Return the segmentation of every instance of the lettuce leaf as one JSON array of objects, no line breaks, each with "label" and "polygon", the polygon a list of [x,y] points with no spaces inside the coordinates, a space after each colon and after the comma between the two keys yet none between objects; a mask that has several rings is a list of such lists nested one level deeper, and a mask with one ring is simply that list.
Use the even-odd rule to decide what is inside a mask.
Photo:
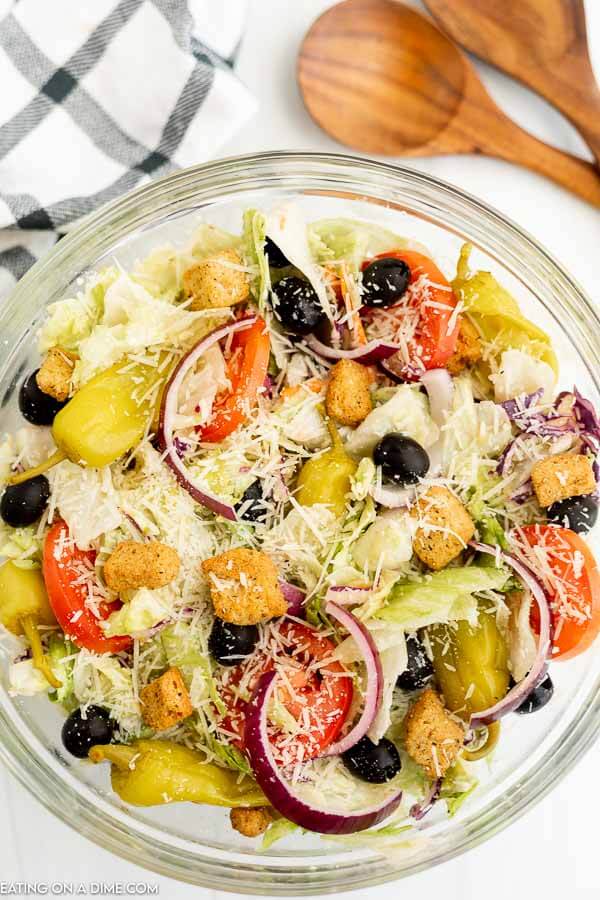
[{"label": "lettuce leaf", "polygon": [[256,266],[257,274],[251,283],[251,290],[259,305],[259,309],[264,310],[271,286],[270,271],[267,257],[265,253],[266,230],[266,218],[263,212],[253,209],[247,209],[243,217],[242,254],[246,264]]},{"label": "lettuce leaf", "polygon": [[357,273],[365,258],[396,249],[411,249],[426,253],[426,248],[414,241],[404,238],[377,224],[353,219],[335,218],[319,220],[309,225],[309,241],[317,263],[324,264],[332,260],[338,261],[343,260],[348,264],[351,272]]},{"label": "lettuce leaf", "polygon": [[376,613],[377,617],[396,623],[411,631],[435,623],[444,623],[454,620],[465,619],[475,625],[477,618],[477,600],[475,596],[478,592],[492,590],[502,590],[510,575],[503,569],[470,566],[450,568],[425,576],[421,581],[397,583],[391,590],[387,605]]},{"label": "lettuce leaf", "polygon": [[284,838],[295,831],[300,830],[299,826],[285,818],[281,817],[272,822],[265,833],[262,840],[261,847],[261,851],[267,851],[278,841]]}]

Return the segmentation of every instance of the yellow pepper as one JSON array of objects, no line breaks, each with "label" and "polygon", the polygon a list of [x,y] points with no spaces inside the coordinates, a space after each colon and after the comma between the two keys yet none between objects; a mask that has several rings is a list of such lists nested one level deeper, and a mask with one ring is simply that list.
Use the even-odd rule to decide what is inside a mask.
[{"label": "yellow pepper", "polygon": [[[510,678],[506,643],[498,628],[494,611],[486,603],[480,603],[478,624],[473,628],[465,619],[451,625],[442,624],[432,625],[427,629],[432,652],[435,675],[448,709],[467,721],[473,713],[481,711],[493,705],[504,697],[508,691]],[[500,727],[498,722],[488,727],[488,737],[483,747],[475,751],[467,751],[463,754],[466,759],[475,759],[487,754],[498,741]]]},{"label": "yellow pepper", "polygon": [[346,452],[338,432],[334,425],[329,420],[327,425],[332,441],[331,448],[319,456],[309,460],[303,465],[297,480],[296,500],[303,506],[309,506],[317,504],[327,504],[338,518],[343,516],[346,509],[346,497],[350,489],[351,479],[357,468],[357,463]]},{"label": "yellow pepper", "polygon": [[156,367],[141,364],[131,365],[122,360],[94,377],[81,388],[56,416],[52,428],[53,438],[58,448],[57,452],[39,466],[12,477],[9,483],[17,484],[42,473],[65,458],[81,466],[101,467],[112,463],[133,448],[143,435],[156,402],[156,393],[153,389],[157,382],[164,380],[167,373]]},{"label": "yellow pepper", "polygon": [[0,566],[0,622],[12,633],[19,636],[24,635],[30,643],[34,666],[44,675],[50,686],[56,689],[61,688],[61,683],[54,675],[43,649],[38,628],[39,625],[52,626],[56,625],[56,619],[49,603],[42,574],[39,569],[23,568],[18,566],[11,560]]},{"label": "yellow pepper", "polygon": [[256,807],[268,805],[268,801],[252,779],[248,776],[205,762],[203,756],[197,752],[168,740],[140,740],[128,745],[98,745],[91,748],[89,758],[95,763],[111,761],[111,780],[112,788],[124,802],[134,805],[150,806],[183,801],[227,807]]}]

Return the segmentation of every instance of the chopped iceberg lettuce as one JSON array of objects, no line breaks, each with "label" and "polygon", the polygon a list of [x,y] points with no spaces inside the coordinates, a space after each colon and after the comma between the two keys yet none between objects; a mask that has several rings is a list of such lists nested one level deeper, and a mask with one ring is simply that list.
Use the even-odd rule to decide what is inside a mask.
[{"label": "chopped iceberg lettuce", "polygon": [[431,447],[439,438],[439,430],[430,415],[428,402],[417,386],[401,385],[392,391],[390,399],[374,409],[352,433],[345,444],[346,450],[352,455],[358,457],[370,455],[380,439],[391,431],[398,431],[412,438],[426,448]]},{"label": "chopped iceberg lettuce", "polygon": [[99,372],[105,370],[128,354],[144,352],[151,348],[173,348],[181,352],[214,326],[216,319],[214,310],[190,311],[162,299],[158,299],[126,273],[121,273],[106,290],[102,314],[90,334],[79,341],[78,348],[79,357],[74,370],[74,381],[77,386],[81,386]]},{"label": "chopped iceberg lettuce", "polygon": [[40,352],[44,353],[56,345],[71,351],[78,351],[80,343],[89,337],[103,316],[106,290],[119,276],[119,270],[113,267],[104,270],[90,281],[83,290],[74,297],[65,298],[52,304],[48,307],[46,320],[40,332],[38,345]]},{"label": "chopped iceberg lettuce", "polygon": [[251,282],[251,290],[258,303],[261,310],[265,307],[271,286],[270,271],[265,251],[266,231],[266,218],[263,212],[253,209],[249,209],[244,213],[243,222],[242,253],[244,259],[247,264],[256,268],[256,276]]},{"label": "chopped iceberg lettuce", "polygon": [[60,687],[50,692],[49,696],[52,701],[60,704],[68,711],[73,710],[77,704],[74,692],[73,681],[73,668],[76,655],[78,651],[76,645],[62,635],[51,634],[48,644],[48,655],[51,667],[55,676],[61,683]]},{"label": "chopped iceberg lettuce", "polygon": [[53,503],[68,526],[70,534],[79,548],[84,550],[89,548],[91,541],[108,531],[118,527],[122,519],[122,515],[119,505],[119,496],[113,484],[111,467],[95,468],[84,468],[65,459],[50,474]]},{"label": "chopped iceberg lettuce", "polygon": [[506,349],[519,349],[546,363],[558,374],[558,362],[548,335],[522,315],[519,305],[509,292],[499,284],[491,273],[483,271],[471,272],[469,268],[469,258],[472,248],[468,243],[462,247],[457,267],[457,273],[452,285],[453,289],[463,303],[467,315],[474,323],[485,341],[493,349],[494,355],[499,355]]},{"label": "chopped iceberg lettuce", "polygon": [[457,761],[448,771],[443,780],[440,792],[440,798],[446,802],[448,814],[451,818],[455,815],[466,800],[475,790],[478,786],[479,782],[473,775],[469,773],[461,762]]},{"label": "chopped iceberg lettuce", "polygon": [[98,655],[82,648],[76,656],[73,668],[73,686],[75,696],[80,704],[90,704],[103,706],[109,710],[119,725],[120,734],[123,739],[139,735],[143,726],[140,706],[134,686],[134,671],[121,663],[117,657],[106,654]]},{"label": "chopped iceberg lettuce", "polygon": [[144,587],[135,591],[128,600],[116,611],[112,613],[102,624],[102,628],[107,636],[128,635],[135,637],[144,637],[148,631],[173,616],[176,597],[170,585],[165,587],[152,590]]},{"label": "chopped iceberg lettuce", "polygon": [[352,554],[355,562],[360,568],[373,573],[378,569],[401,570],[411,558],[413,554],[412,544],[415,521],[406,510],[390,510],[378,515],[375,520],[353,545]]},{"label": "chopped iceberg lettuce", "polygon": [[10,695],[29,697],[46,692],[49,686],[45,676],[35,667],[32,659],[24,659],[10,664],[8,671],[8,691]]},{"label": "chopped iceberg lettuce", "polygon": [[272,822],[269,826],[263,837],[261,845],[261,850],[266,851],[272,847],[275,843],[296,831],[301,830],[299,826],[285,818],[281,817]]},{"label": "chopped iceberg lettuce", "polygon": [[282,252],[291,264],[301,272],[310,283],[314,289],[324,313],[333,322],[333,309],[322,273],[315,261],[312,254],[308,234],[308,225],[301,215],[297,206],[290,203],[271,210],[265,217],[265,233]]},{"label": "chopped iceberg lettuce", "polygon": [[495,398],[498,403],[507,401],[524,394],[531,394],[541,391],[542,402],[550,402],[554,394],[556,379],[555,373],[551,366],[546,362],[536,358],[525,350],[517,349],[509,349],[502,353],[498,372],[490,376],[494,389]]},{"label": "chopped iceberg lettuce", "polygon": [[450,568],[425,576],[419,581],[397,583],[392,589],[389,595],[387,605],[375,614],[380,618],[401,625],[407,630],[416,630],[431,624],[448,622],[453,620],[466,619],[473,625],[477,620],[477,601],[476,594],[483,591],[501,591],[509,579],[509,573],[502,569],[476,566]]},{"label": "chopped iceberg lettuce", "polygon": [[330,261],[345,261],[354,275],[358,272],[363,261],[367,258],[392,250],[409,249],[428,254],[427,248],[417,242],[400,236],[382,226],[365,221],[341,218],[319,220],[309,225],[309,238],[316,261],[324,265]]}]

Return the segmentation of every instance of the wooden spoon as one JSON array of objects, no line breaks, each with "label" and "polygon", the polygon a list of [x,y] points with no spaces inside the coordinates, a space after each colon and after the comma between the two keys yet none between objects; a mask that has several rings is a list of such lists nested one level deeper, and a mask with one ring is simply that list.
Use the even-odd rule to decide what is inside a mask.
[{"label": "wooden spoon", "polygon": [[323,129],[340,142],[367,153],[412,156],[467,153],[483,153],[523,165],[546,176],[596,206],[600,206],[600,179],[594,166],[547,145],[520,128],[499,109],[488,94],[466,55],[425,17],[396,0],[346,0],[325,12],[312,26],[301,47],[298,64],[298,80],[308,112]]},{"label": "wooden spoon", "polygon": [[582,0],[424,0],[427,6],[452,39],[470,51],[521,81],[544,97],[567,116],[582,135],[600,165],[600,93],[589,57],[585,13]]}]

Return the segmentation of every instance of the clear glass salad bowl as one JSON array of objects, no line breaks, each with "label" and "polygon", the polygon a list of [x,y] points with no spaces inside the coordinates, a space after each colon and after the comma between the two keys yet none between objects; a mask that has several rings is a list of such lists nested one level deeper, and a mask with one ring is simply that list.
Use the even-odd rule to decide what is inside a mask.
[{"label": "clear glass salad bowl", "polygon": [[[452,274],[463,241],[474,244],[473,267],[488,269],[517,297],[527,315],[551,334],[562,366],[561,386],[569,388],[574,384],[599,407],[600,403],[600,317],[577,284],[536,241],[486,205],[450,186],[410,169],[339,155],[272,153],[225,160],[183,171],[141,188],[91,215],[29,271],[0,309],[0,390],[3,431],[18,426],[16,392],[24,374],[36,363],[36,334],[46,305],[75,290],[83,274],[116,260],[126,268],[154,246],[186,239],[199,219],[240,231],[242,210],[250,206],[266,208],[293,196],[309,219],[343,216],[374,221],[426,244],[446,274]],[[429,817],[385,856],[373,847],[348,846],[309,835],[290,837],[262,853],[230,828],[226,811],[184,804],[149,809],[125,807],[110,790],[107,767],[65,758],[60,741],[61,712],[44,698],[16,701],[0,688],[0,757],[12,772],[49,810],[103,847],[159,873],[207,887],[252,894],[312,895],[366,887],[399,878],[456,856],[502,829],[546,794],[592,743],[600,722],[600,655],[588,652],[573,661],[554,664],[555,698],[537,716],[508,716],[485,782],[453,818]],[[600,555],[600,539],[591,537],[595,552]],[[1,677],[6,685],[6,659]]]}]

